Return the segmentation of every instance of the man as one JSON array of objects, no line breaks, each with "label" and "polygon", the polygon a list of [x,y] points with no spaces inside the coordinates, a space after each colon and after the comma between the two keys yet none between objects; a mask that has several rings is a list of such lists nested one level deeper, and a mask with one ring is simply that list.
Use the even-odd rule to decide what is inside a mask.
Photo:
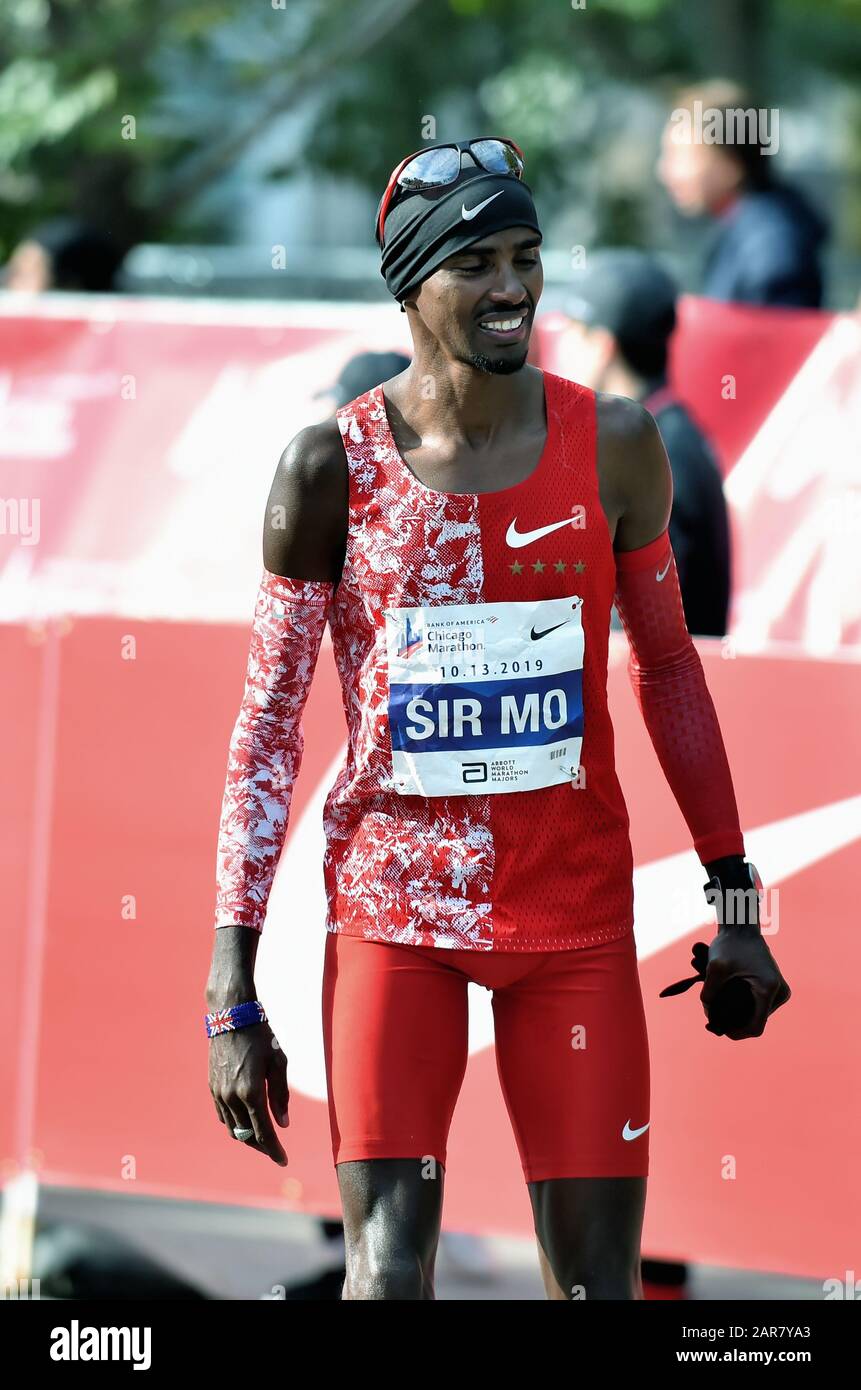
[{"label": "man", "polygon": [[561,344],[563,373],[586,386],[639,400],[655,419],[667,451],[672,472],[673,494],[669,533],[680,583],[687,628],[691,634],[719,636],[726,634],[730,587],[730,547],[728,518],[720,471],[705,436],[667,383],[668,346],[676,324],[677,288],[657,260],[638,250],[616,249],[593,254],[586,269],[576,272],[564,308],[572,323]]},{"label": "man", "polygon": [[4,287],[11,291],[38,293],[49,291],[67,291],[105,293],[115,290],[117,279],[125,253],[110,235],[75,218],[61,217],[43,223],[32,230],[13,250],[3,274]]},{"label": "man", "polygon": [[717,220],[718,229],[705,265],[701,293],[706,297],[728,302],[820,308],[823,299],[822,246],[828,230],[825,222],[799,191],[779,181],[773,174],[774,133],[761,123],[776,113],[752,109],[741,87],[719,80],[682,92],[664,130],[657,172],[674,203],[685,216],[708,216]]},{"label": "man", "polygon": [[325,387],[315,393],[315,398],[330,397],[336,410],[363,394],[373,386],[403,372],[411,362],[407,354],[398,352],[380,352],[368,351],[355,354],[344,363],[337,380],[329,387]]},{"label": "man", "polygon": [[[790,993],[761,935],[725,752],[697,654],[686,631],[669,538],[670,471],[654,420],[638,403],[600,395],[526,364],[530,333],[543,284],[540,228],[518,148],[508,140],[484,139],[427,147],[395,168],[377,214],[385,283],[408,315],[415,349],[411,368],[296,436],[281,458],[270,495],[245,694],[231,743],[219,839],[215,947],[208,985],[211,1095],[227,1132],[282,1165],[287,1161],[269,1114],[287,1124],[287,1070],[254,994],[254,960],[302,751],[301,715],[326,621],[330,623],[349,730],[348,755],[324,806],[328,915],[322,1007],[332,1143],[343,1207],[348,1255],[344,1299],[432,1299],[449,1123],[467,1063],[467,982],[492,989],[497,1063],[531,1199],[546,1290],[556,1300],[640,1298],[639,1247],[648,1168],[649,1057],[633,936],[632,858],[626,810],[615,772],[606,691],[609,616],[614,594],[632,643],[632,673],[650,733],[708,872],[723,922],[702,977],[711,1030],[756,1037]],[[727,982],[741,975],[756,998],[751,1017],[731,1023],[719,1007]],[[731,889],[745,890],[749,916],[728,913]]]}]

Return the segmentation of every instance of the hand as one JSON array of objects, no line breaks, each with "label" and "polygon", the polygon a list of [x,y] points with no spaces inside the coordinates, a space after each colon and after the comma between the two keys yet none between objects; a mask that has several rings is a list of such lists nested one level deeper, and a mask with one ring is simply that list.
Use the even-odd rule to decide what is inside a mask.
[{"label": "hand", "polygon": [[232,1132],[235,1126],[254,1130],[254,1139],[244,1141],[245,1147],[256,1149],[280,1166],[287,1166],[288,1160],[273,1126],[269,1111],[270,1107],[279,1125],[286,1128],[289,1124],[289,1092],[286,1073],[286,1058],[267,1023],[259,1023],[248,1027],[220,1034],[209,1040],[209,1084],[218,1117],[226,1126],[233,1142],[238,1142]]},{"label": "hand", "polygon": [[699,997],[708,1016],[722,989],[733,979],[745,980],[753,996],[754,1006],[752,1013],[743,1026],[724,1028],[710,1021],[706,1026],[708,1031],[736,1040],[763,1035],[768,1016],[790,999],[791,991],[759,930],[747,927],[724,927],[710,944],[704,984]]}]

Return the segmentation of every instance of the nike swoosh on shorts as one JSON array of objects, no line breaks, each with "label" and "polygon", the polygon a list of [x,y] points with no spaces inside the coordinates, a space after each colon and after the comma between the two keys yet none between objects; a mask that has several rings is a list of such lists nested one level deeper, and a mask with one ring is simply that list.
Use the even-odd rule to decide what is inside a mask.
[{"label": "nike swoosh on shorts", "polygon": [[672,554],[667,562],[666,566],[663,571],[656,572],[656,581],[661,582],[668,572],[672,559]]},{"label": "nike swoosh on shorts", "polygon": [[480,211],[501,194],[503,190],[500,190],[495,193],[473,208],[468,210],[465,204],[462,204],[462,216],[463,220],[471,220],[480,213]]},{"label": "nike swoosh on shorts", "polygon": [[557,522],[523,533],[518,533],[516,529],[516,517],[510,524],[505,538],[508,546],[512,548],[518,548],[528,545],[562,527],[571,524],[574,518],[570,517]]},{"label": "nike swoosh on shorts", "polygon": [[630,1141],[640,1137],[649,1127],[650,1121],[640,1128],[635,1130],[630,1129],[630,1122],[626,1121],[622,1134],[623,1139]]}]

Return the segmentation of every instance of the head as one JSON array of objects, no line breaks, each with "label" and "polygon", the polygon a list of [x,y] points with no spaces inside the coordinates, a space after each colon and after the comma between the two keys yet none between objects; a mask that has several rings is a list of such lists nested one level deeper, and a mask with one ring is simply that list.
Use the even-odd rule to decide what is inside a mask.
[{"label": "head", "polygon": [[673,280],[654,257],[635,249],[612,249],[593,253],[585,270],[575,272],[564,307],[569,322],[560,344],[561,373],[595,389],[635,395],[665,379],[669,344],[675,327],[677,288]]},{"label": "head", "polygon": [[331,396],[334,410],[340,408],[380,384],[405,371],[410,364],[410,358],[403,352],[364,352],[353,355],[342,367],[337,381],[331,386],[315,393],[317,397]]},{"label": "head", "polygon": [[36,227],[13,251],[5,271],[5,287],[11,290],[34,292],[53,290],[103,292],[112,291],[123,254],[108,235],[75,219],[58,218]]},{"label": "head", "polygon": [[440,187],[398,193],[387,211],[381,239],[382,271],[389,287],[408,314],[417,353],[461,362],[487,374],[509,374],[520,370],[526,362],[536,306],[544,286],[540,252],[542,237],[530,190],[516,174],[488,172],[464,148],[460,157],[460,172],[452,182]]},{"label": "head", "polygon": [[740,128],[738,113],[752,111],[743,89],[735,84],[721,80],[680,91],[663,132],[656,172],[676,206],[685,215],[717,214],[730,205],[744,189],[766,186],[771,169],[754,121],[745,120]]}]

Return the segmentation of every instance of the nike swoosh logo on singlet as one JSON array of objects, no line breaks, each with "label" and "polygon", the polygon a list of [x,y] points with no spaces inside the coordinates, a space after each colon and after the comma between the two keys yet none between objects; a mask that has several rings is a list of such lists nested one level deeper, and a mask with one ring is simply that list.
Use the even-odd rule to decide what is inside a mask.
[{"label": "nike swoosh logo on singlet", "polygon": [[479,214],[481,210],[501,194],[505,190],[500,190],[471,209],[467,209],[465,204],[462,204],[462,216],[463,220],[471,220]]},{"label": "nike swoosh logo on singlet", "polygon": [[574,518],[570,517],[525,533],[518,533],[516,527],[516,517],[510,524],[506,536],[506,542],[510,548],[520,548],[540,539],[556,530],[573,522]]},{"label": "nike swoosh logo on singlet", "polygon": [[534,626],[531,630],[530,636],[533,641],[538,640],[549,633],[568,623],[571,620],[564,620],[562,623],[555,625],[540,632],[536,632]]},{"label": "nike swoosh logo on singlet", "polygon": [[666,566],[663,571],[656,572],[656,578],[657,582],[661,582],[668,572],[672,559],[672,554],[667,562]]},{"label": "nike swoosh logo on singlet", "polygon": [[630,1129],[630,1121],[626,1121],[622,1134],[623,1139],[628,1141],[636,1139],[648,1129],[650,1121],[640,1128],[635,1130]]}]

